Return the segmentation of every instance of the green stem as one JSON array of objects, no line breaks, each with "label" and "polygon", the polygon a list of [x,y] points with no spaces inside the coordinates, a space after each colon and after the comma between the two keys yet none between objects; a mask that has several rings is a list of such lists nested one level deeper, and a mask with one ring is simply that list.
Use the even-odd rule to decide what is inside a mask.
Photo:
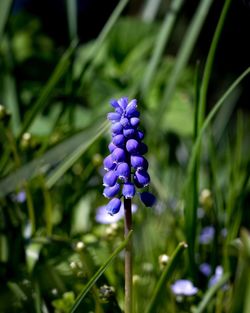
[{"label": "green stem", "polygon": [[[132,240],[131,237],[125,249],[125,304],[124,308],[125,313],[132,313],[132,260]],[[124,228],[125,240],[132,229],[132,218],[131,203],[131,199],[124,199],[125,223]]]}]

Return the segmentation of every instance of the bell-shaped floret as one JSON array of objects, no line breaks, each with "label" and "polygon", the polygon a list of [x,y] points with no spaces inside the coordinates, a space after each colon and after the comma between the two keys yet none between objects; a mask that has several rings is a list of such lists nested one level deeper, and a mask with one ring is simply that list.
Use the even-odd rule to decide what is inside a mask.
[{"label": "bell-shaped floret", "polygon": [[156,202],[156,197],[152,194],[149,192],[143,192],[141,193],[140,194],[140,198],[142,202],[143,202],[146,207],[152,207]]},{"label": "bell-shaped floret", "polygon": [[118,102],[116,101],[118,100],[112,99],[110,101],[110,105],[114,108],[118,108],[119,106]]},{"label": "bell-shaped floret", "polygon": [[138,130],[137,132],[137,136],[138,140],[141,140],[139,141],[143,140],[144,136],[144,133],[142,131]]},{"label": "bell-shaped floret", "polygon": [[118,113],[110,112],[112,113],[109,113],[107,114],[107,118],[113,123],[120,121],[121,117],[122,116]]},{"label": "bell-shaped floret", "polygon": [[148,148],[146,144],[142,142],[141,144],[140,142],[139,152],[142,156],[143,155],[147,153],[148,152]]},{"label": "bell-shaped floret", "polygon": [[116,166],[116,165],[113,160],[111,155],[108,155],[103,161],[104,169],[108,171],[109,170],[113,170]]},{"label": "bell-shaped floret", "polygon": [[127,128],[129,129],[125,129],[124,128],[123,133],[126,138],[131,138],[135,136],[136,132],[136,130],[132,128]]},{"label": "bell-shaped floret", "polygon": [[127,117],[129,118],[133,117],[137,117],[139,116],[139,112],[137,110],[137,102],[134,98],[128,105],[125,111],[126,118]]},{"label": "bell-shaped floret", "polygon": [[130,168],[128,164],[124,162],[120,163],[119,163],[116,170],[116,173],[118,177],[126,182],[130,177]]},{"label": "bell-shaped floret", "polygon": [[110,200],[106,207],[107,212],[111,215],[113,215],[119,212],[121,205],[121,200],[117,198],[114,198]]},{"label": "bell-shaped floret", "polygon": [[127,199],[130,199],[134,197],[136,189],[135,191],[135,187],[133,183],[129,182],[126,183],[124,183],[122,191],[123,196]]},{"label": "bell-shaped floret", "polygon": [[131,159],[130,157],[132,167],[135,169],[142,169],[147,170],[148,168],[148,163],[146,159],[142,156],[138,155],[131,155]]},{"label": "bell-shaped floret", "polygon": [[150,177],[148,173],[146,173],[148,172],[142,169],[137,169],[139,170],[136,170],[134,177],[134,181],[135,183],[139,188],[147,186],[150,182]]},{"label": "bell-shaped floret", "polygon": [[115,146],[117,145],[115,145],[111,142],[108,146],[108,148],[111,154],[117,147]]},{"label": "bell-shaped floret", "polygon": [[129,153],[132,154],[138,154],[139,152],[140,145],[138,141],[134,139],[129,139],[126,144],[126,148]]},{"label": "bell-shaped floret", "polygon": [[115,122],[117,123],[112,124],[111,129],[112,133],[116,135],[118,134],[122,134],[123,130],[123,127],[120,122]]},{"label": "bell-shaped floret", "polygon": [[130,117],[130,122],[131,126],[135,127],[135,128],[139,125],[140,121],[141,120],[137,117],[132,117],[131,119]]},{"label": "bell-shaped floret", "polygon": [[128,104],[128,97],[123,97],[121,98],[117,101],[120,106],[123,110],[125,110]]},{"label": "bell-shaped floret", "polygon": [[118,147],[123,147],[125,142],[125,138],[124,135],[120,134],[119,135],[115,135],[112,140],[112,141],[114,144],[115,145]]},{"label": "bell-shaped floret", "polygon": [[103,180],[103,184],[104,186],[108,186],[110,187],[114,186],[117,180],[117,176],[115,171],[111,170],[112,171],[109,171],[104,175]]},{"label": "bell-shaped floret", "polygon": [[124,129],[125,128],[129,128],[130,126],[129,119],[125,117],[124,117],[122,118],[121,118],[120,122]]},{"label": "bell-shaped floret", "polygon": [[103,193],[103,195],[107,198],[113,198],[118,193],[120,189],[120,186],[117,182],[114,186],[110,187],[105,187]]},{"label": "bell-shaped floret", "polygon": [[115,163],[124,162],[126,158],[126,154],[124,150],[120,148],[118,148],[114,149],[114,150],[111,155],[112,155],[112,158]]}]

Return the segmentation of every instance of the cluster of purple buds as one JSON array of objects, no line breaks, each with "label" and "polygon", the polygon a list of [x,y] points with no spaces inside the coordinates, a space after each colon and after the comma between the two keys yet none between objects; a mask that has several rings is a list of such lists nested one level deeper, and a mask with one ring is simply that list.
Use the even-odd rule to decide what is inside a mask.
[{"label": "cluster of purple buds", "polygon": [[[136,193],[136,188],[143,188],[149,185],[150,181],[150,177],[147,171],[148,169],[148,163],[144,155],[148,150],[146,145],[142,141],[145,135],[138,128],[140,121],[139,117],[140,115],[137,109],[137,101],[134,99],[129,102],[127,97],[123,97],[118,100],[112,100],[111,105],[116,111],[108,114],[107,117],[111,122],[112,141],[108,146],[110,153],[104,160],[104,168],[106,172],[103,178],[104,191],[103,195],[108,198],[111,199],[106,207],[108,213],[112,215],[119,212],[121,205],[120,197],[123,196],[127,199],[132,199]],[[140,192],[140,200],[147,206],[152,206],[155,202],[155,197],[147,191]]]}]

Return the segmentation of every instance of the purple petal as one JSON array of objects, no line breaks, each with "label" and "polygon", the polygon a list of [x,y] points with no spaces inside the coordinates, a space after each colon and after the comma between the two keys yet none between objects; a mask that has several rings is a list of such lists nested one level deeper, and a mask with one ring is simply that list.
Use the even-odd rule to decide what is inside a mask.
[{"label": "purple petal", "polygon": [[108,155],[103,161],[104,169],[107,170],[113,170],[116,166],[116,165],[113,160],[111,155]]},{"label": "purple petal", "polygon": [[124,129],[123,132],[124,136],[128,138],[134,137],[136,133],[135,129],[131,128],[127,128],[129,129]]},{"label": "purple petal", "polygon": [[148,185],[150,181],[150,177],[148,173],[144,170],[139,170],[139,169],[135,172],[134,179],[135,183],[139,186],[144,187]]},{"label": "purple petal", "polygon": [[112,153],[111,155],[112,155],[113,160],[115,163],[124,162],[126,159],[126,154],[124,150],[120,148],[116,148]]},{"label": "purple petal", "polygon": [[133,154],[137,154],[139,151],[139,149],[140,145],[138,141],[134,139],[129,139],[126,144],[126,148],[129,153]]},{"label": "purple petal", "polygon": [[109,101],[111,102],[110,103],[113,108],[118,108],[119,106],[118,102],[116,101],[118,100],[113,99]]},{"label": "purple petal", "polygon": [[125,110],[128,104],[128,97],[123,97],[119,99],[118,102],[120,106],[123,110]]},{"label": "purple petal", "polygon": [[122,192],[123,196],[127,199],[130,199],[134,197],[136,189],[135,191],[135,187],[133,183],[127,182],[128,183],[124,183]]},{"label": "purple petal", "polygon": [[103,195],[107,198],[111,198],[113,197],[119,192],[120,186],[117,182],[114,186],[110,187],[105,187],[103,193]]},{"label": "purple petal", "polygon": [[144,137],[144,133],[142,131],[138,130],[137,133],[137,137],[140,141],[143,140]]},{"label": "purple petal", "polygon": [[213,239],[215,234],[215,230],[213,226],[207,226],[203,228],[199,237],[199,242],[202,244],[209,244]]},{"label": "purple petal", "polygon": [[110,186],[108,187],[114,186],[117,180],[117,176],[115,172],[116,171],[112,171],[112,170],[108,172],[104,175],[103,180],[103,185],[106,186]]},{"label": "purple petal", "polygon": [[114,136],[112,140],[112,141],[114,144],[115,145],[118,147],[122,147],[123,146],[125,142],[125,138],[124,135],[120,134],[115,136]]},{"label": "purple petal", "polygon": [[113,134],[122,134],[123,130],[123,127],[120,122],[118,122],[114,123],[111,127],[111,130]]},{"label": "purple petal", "polygon": [[123,181],[127,181],[130,177],[130,168],[128,164],[124,162],[123,162],[119,164],[118,165],[116,171],[116,173],[119,178],[125,180]]},{"label": "purple petal", "polygon": [[111,215],[118,213],[120,209],[121,205],[121,200],[117,198],[112,198],[114,199],[110,200],[106,207],[107,212]]},{"label": "purple petal", "polygon": [[[118,213],[112,216],[111,215],[107,213],[106,206],[100,206],[97,210],[95,220],[96,218],[96,221],[102,224],[109,224],[117,222],[124,217],[124,209],[123,202],[120,209],[120,210]],[[137,210],[137,206],[134,204],[132,204],[132,213],[135,213]]]},{"label": "purple petal", "polygon": [[134,98],[133,100],[131,100],[129,104],[128,104],[126,109],[125,114],[127,117],[131,117],[138,116],[136,115],[139,114],[134,112],[138,112],[137,109],[137,102]]},{"label": "purple petal", "polygon": [[211,275],[212,270],[210,265],[207,263],[202,263],[201,265],[200,263],[199,269],[202,274],[207,277]]},{"label": "purple petal", "polygon": [[146,207],[151,207],[156,203],[156,199],[154,195],[149,192],[143,192],[141,193],[140,194],[140,198],[142,202],[143,202]]},{"label": "purple petal", "polygon": [[111,142],[108,146],[108,148],[111,154],[117,147]]},{"label": "purple petal", "polygon": [[146,159],[142,156],[138,155],[131,155],[131,159],[130,157],[132,167],[135,169],[142,169],[147,170],[148,168],[148,163]]},{"label": "purple petal", "polygon": [[125,118],[121,118],[120,122],[123,127],[123,128],[127,128],[131,127],[129,122],[128,118],[124,117]]},{"label": "purple petal", "polygon": [[108,119],[113,122],[117,122],[121,119],[121,115],[118,113],[110,112],[112,113],[108,113],[107,115],[107,119]]},{"label": "purple petal", "polygon": [[141,143],[139,149],[140,154],[143,155],[147,153],[148,152],[148,148],[146,144],[145,143]]},{"label": "purple petal", "polygon": [[140,119],[136,117],[132,117],[130,120],[130,124],[134,127],[137,127],[139,125],[140,121]]}]

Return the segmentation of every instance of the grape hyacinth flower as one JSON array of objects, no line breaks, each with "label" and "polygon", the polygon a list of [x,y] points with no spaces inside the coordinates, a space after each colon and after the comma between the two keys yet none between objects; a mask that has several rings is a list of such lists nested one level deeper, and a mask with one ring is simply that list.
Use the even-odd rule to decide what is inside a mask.
[{"label": "grape hyacinth flower", "polygon": [[[120,210],[122,203],[120,199],[122,196],[126,199],[132,199],[136,194],[136,189],[142,189],[148,186],[150,182],[150,177],[147,171],[148,169],[148,163],[144,155],[148,150],[146,145],[142,142],[144,135],[142,131],[138,129],[140,121],[139,117],[140,113],[137,109],[137,102],[135,98],[129,102],[127,97],[123,97],[118,100],[112,100],[110,105],[114,108],[114,112],[108,113],[107,117],[111,122],[112,141],[109,145],[110,154],[105,158],[103,162],[106,172],[103,178],[103,183],[104,187],[103,195],[110,200],[106,207],[107,212],[111,215],[117,214]],[[140,198],[144,205],[149,207],[153,206],[156,200],[154,196],[150,192],[142,190],[139,194]]]},{"label": "grape hyacinth flower", "polygon": [[[141,201],[147,206],[152,206],[155,202],[155,198],[150,192],[143,190],[150,184],[150,177],[148,173],[148,163],[144,155],[148,149],[146,145],[143,141],[144,135],[142,131],[138,129],[140,122],[140,114],[137,108],[137,102],[135,98],[129,102],[127,97],[123,97],[118,100],[112,100],[110,105],[114,108],[114,112],[108,113],[107,117],[111,122],[112,140],[108,146],[110,154],[103,161],[106,172],[103,178],[103,183],[104,187],[103,195],[110,200],[106,207],[107,212],[111,215],[119,213],[122,203],[121,198],[123,198],[124,206],[124,233],[126,238],[131,235],[132,227],[132,199],[136,194],[136,189],[141,189],[140,196]],[[132,301],[133,297],[132,292],[132,241],[131,237],[125,248],[125,290],[124,313],[131,313],[133,308]]]}]

